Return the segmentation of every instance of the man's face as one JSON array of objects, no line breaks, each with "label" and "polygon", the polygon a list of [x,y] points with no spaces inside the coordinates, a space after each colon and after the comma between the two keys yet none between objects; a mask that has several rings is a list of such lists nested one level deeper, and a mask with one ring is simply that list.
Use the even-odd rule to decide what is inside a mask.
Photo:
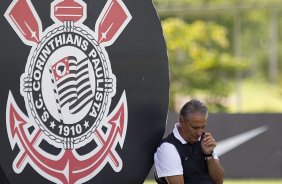
[{"label": "man's face", "polygon": [[190,116],[190,119],[185,119],[181,117],[180,118],[181,129],[181,133],[184,139],[188,142],[193,142],[191,143],[198,141],[204,131],[204,127],[205,128],[207,124],[207,117],[199,113],[195,113]]}]

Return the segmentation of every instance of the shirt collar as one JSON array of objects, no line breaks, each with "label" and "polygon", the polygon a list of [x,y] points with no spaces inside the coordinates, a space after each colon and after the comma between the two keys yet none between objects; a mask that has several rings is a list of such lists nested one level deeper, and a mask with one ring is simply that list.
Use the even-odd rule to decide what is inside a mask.
[{"label": "shirt collar", "polygon": [[183,144],[186,144],[187,143],[182,137],[179,132],[178,128],[180,124],[178,123],[176,123],[174,128],[173,131],[174,136]]}]

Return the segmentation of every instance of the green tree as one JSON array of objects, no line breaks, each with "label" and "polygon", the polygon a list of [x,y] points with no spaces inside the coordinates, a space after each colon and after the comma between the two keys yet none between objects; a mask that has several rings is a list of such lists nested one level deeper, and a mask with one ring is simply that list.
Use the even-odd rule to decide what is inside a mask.
[{"label": "green tree", "polygon": [[166,39],[170,66],[171,93],[170,108],[171,110],[175,108],[175,94],[180,93],[188,95],[202,94],[205,101],[213,111],[224,111],[225,107],[223,101],[231,91],[232,87],[230,82],[236,78],[236,73],[247,68],[247,65],[242,60],[235,58],[227,52],[229,46],[229,42],[227,38],[227,29],[213,22],[196,21],[190,24],[178,18],[168,18],[162,22],[164,33]]}]

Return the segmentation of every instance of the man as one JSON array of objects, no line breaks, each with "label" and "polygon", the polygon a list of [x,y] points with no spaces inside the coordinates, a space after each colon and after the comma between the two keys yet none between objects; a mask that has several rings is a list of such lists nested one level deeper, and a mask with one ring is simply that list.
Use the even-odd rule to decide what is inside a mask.
[{"label": "man", "polygon": [[211,133],[206,132],[204,131],[207,124],[208,110],[204,104],[197,100],[193,99],[185,104],[180,111],[179,119],[179,123],[176,124],[173,132],[164,139],[163,139],[154,156],[156,171],[156,179],[158,183],[181,184],[223,184],[224,171],[214,150],[216,146],[216,142]]}]

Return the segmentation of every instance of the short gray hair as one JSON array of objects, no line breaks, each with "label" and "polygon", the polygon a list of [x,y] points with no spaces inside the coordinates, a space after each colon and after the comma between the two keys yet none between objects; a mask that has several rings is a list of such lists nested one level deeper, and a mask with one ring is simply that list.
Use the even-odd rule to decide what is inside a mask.
[{"label": "short gray hair", "polygon": [[180,112],[180,116],[182,116],[184,118],[189,120],[191,115],[192,114],[199,113],[205,116],[206,116],[207,119],[208,115],[208,109],[206,105],[205,105],[200,101],[196,99],[193,99],[191,100],[185,104],[184,105],[181,109]]}]

